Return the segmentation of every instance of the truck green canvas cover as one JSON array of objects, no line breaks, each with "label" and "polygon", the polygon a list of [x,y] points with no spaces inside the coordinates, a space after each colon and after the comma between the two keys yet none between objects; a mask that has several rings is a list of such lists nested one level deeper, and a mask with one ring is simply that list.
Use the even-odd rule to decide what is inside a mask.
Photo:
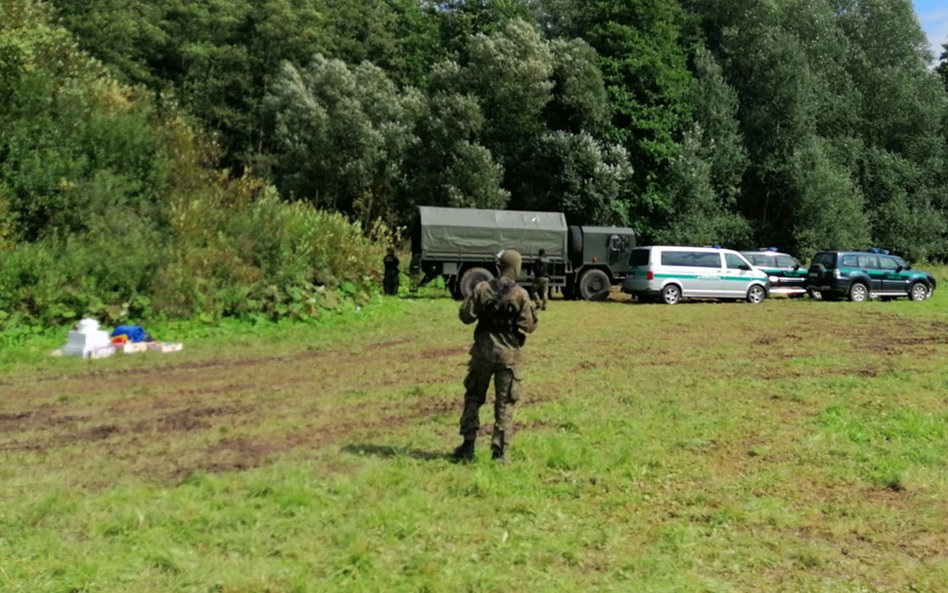
[{"label": "truck green canvas cover", "polygon": [[491,262],[497,252],[505,248],[516,249],[526,256],[535,255],[542,247],[551,258],[566,257],[567,241],[567,225],[564,213],[554,212],[509,211],[419,206],[421,249],[426,258],[455,257],[462,259],[476,258]]}]

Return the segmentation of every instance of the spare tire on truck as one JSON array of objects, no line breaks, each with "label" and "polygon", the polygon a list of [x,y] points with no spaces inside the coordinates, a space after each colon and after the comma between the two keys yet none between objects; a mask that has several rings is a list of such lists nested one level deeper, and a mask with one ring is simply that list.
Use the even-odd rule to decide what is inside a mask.
[{"label": "spare tire on truck", "polygon": [[578,226],[568,226],[568,257],[575,267],[579,267],[583,262],[583,236],[582,227]]},{"label": "spare tire on truck", "polygon": [[488,270],[482,267],[472,267],[464,272],[460,279],[458,288],[461,298],[467,298],[473,291],[477,284],[485,280],[489,281],[494,279],[494,275]]}]

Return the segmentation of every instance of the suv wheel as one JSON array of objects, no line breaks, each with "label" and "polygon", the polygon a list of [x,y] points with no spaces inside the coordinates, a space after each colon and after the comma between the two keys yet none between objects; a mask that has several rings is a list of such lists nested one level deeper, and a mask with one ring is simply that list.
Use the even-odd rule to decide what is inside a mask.
[{"label": "suv wheel", "polygon": [[852,284],[849,293],[849,299],[853,302],[863,302],[869,299],[869,291],[867,286],[861,282],[856,282]]},{"label": "suv wheel", "polygon": [[927,286],[922,282],[915,282],[911,287],[910,292],[910,296],[911,300],[916,301],[921,301],[925,300],[930,296],[930,292]]},{"label": "suv wheel", "polygon": [[766,292],[762,286],[758,285],[752,285],[748,290],[746,297],[747,302],[754,304],[758,304],[762,302],[766,297]]}]

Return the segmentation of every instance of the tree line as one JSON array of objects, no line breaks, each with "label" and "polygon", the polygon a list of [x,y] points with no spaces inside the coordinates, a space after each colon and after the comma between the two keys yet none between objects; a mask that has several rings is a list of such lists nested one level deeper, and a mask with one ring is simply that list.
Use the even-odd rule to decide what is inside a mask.
[{"label": "tree line", "polygon": [[[416,204],[562,211],[575,223],[632,225],[647,242],[776,246],[806,258],[817,249],[883,246],[912,258],[948,259],[948,44],[935,67],[909,0],[640,0],[227,0],[0,0],[0,223],[0,250],[81,247],[119,236],[166,246],[188,204],[199,203],[218,237],[237,233],[229,215],[264,201],[276,210],[307,204],[358,222],[364,230],[380,219],[392,227],[408,224]],[[208,248],[199,239],[177,240],[181,252]],[[233,259],[254,268],[232,236]]]},{"label": "tree line", "polygon": [[909,0],[732,0],[644,0],[640,2],[565,0],[375,0],[271,0],[197,1],[53,0],[62,22],[88,51],[110,66],[122,80],[148,87],[159,102],[179,104],[216,135],[223,149],[222,164],[234,171],[250,170],[273,183],[286,200],[302,200],[367,220],[381,217],[403,224],[416,204],[561,210],[579,222],[633,225],[652,241],[780,246],[805,256],[820,248],[879,244],[917,258],[946,256],[946,115],[945,66],[932,72],[925,39]]}]

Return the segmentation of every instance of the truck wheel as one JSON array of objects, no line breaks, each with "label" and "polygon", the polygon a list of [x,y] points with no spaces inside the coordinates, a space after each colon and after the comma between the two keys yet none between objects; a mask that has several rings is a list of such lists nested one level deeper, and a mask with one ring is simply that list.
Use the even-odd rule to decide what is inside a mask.
[{"label": "truck wheel", "polygon": [[467,270],[462,276],[459,283],[459,288],[462,298],[467,298],[478,284],[483,281],[489,281],[495,278],[493,274],[485,268],[479,267],[474,267]]},{"label": "truck wheel", "polygon": [[911,287],[910,292],[910,296],[911,300],[916,301],[924,301],[929,297],[930,293],[929,288],[922,282],[915,282]]},{"label": "truck wheel", "polygon": [[611,286],[610,281],[606,273],[598,269],[593,269],[584,272],[579,281],[579,290],[581,295],[584,300],[593,301],[598,301],[605,300],[608,296]]}]

